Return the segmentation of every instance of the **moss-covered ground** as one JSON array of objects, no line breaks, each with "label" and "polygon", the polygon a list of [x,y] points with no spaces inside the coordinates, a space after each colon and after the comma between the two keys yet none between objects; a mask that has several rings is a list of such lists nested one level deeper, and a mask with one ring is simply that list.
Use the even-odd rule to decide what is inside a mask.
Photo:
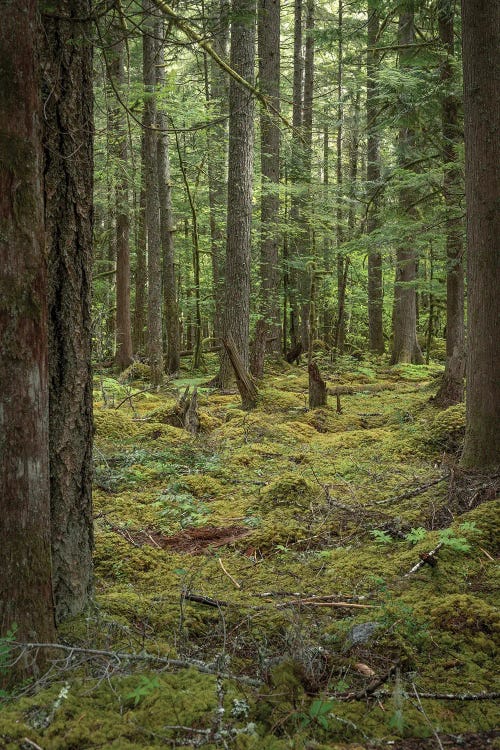
[{"label": "moss-covered ground", "polygon": [[[272,364],[261,386],[258,409],[244,413],[237,392],[222,393],[203,388],[210,370],[167,383],[160,391],[147,390],[147,372],[140,366],[123,378],[95,377],[95,607],[60,629],[60,644],[82,650],[58,652],[50,674],[4,698],[0,712],[0,749],[82,750],[89,748],[223,747],[250,750],[361,748],[419,741],[438,748],[436,737],[482,737],[489,748],[497,716],[493,700],[455,700],[431,696],[491,693],[495,691],[495,647],[500,621],[495,605],[496,579],[495,553],[500,521],[495,497],[463,513],[448,490],[466,420],[462,406],[439,412],[430,402],[442,370],[441,365],[388,367],[382,360],[359,361],[348,357],[319,363],[331,389],[346,386],[339,405],[332,395],[326,408],[307,410],[307,368]],[[198,385],[201,433],[195,437],[165,423],[165,415],[186,385]],[[441,542],[438,554],[409,576],[410,569]],[[0,670],[10,655],[5,640],[0,655]]]}]

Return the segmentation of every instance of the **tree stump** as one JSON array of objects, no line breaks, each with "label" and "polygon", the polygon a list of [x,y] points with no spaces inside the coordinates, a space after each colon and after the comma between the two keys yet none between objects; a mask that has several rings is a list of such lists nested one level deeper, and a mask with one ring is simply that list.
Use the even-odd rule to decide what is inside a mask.
[{"label": "tree stump", "polygon": [[190,385],[185,390],[184,394],[170,412],[163,417],[161,421],[172,426],[182,428],[186,430],[193,435],[199,434],[200,424],[197,408],[197,388],[194,388],[192,395],[190,395]]},{"label": "tree stump", "polygon": [[291,364],[294,362],[297,364],[300,364],[300,356],[303,349],[301,341],[298,341],[293,345],[291,349],[287,352],[286,357],[287,362]]},{"label": "tree stump", "polygon": [[308,366],[309,378],[309,408],[312,409],[324,406],[327,404],[327,390],[326,383],[321,376],[316,362],[312,361]]},{"label": "tree stump", "polygon": [[246,370],[242,360],[237,350],[233,339],[230,336],[222,340],[223,344],[228,356],[235,374],[237,386],[242,400],[242,405],[243,409],[248,410],[255,408],[258,395],[258,390],[251,376]]}]

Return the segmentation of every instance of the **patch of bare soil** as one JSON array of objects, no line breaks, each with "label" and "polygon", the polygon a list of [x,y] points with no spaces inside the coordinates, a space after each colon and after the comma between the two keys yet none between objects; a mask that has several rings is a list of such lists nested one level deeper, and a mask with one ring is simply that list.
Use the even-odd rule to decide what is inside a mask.
[{"label": "patch of bare soil", "polygon": [[185,529],[171,536],[167,536],[156,530],[152,529],[137,531],[127,530],[127,537],[137,546],[150,546],[165,549],[171,549],[178,552],[194,555],[202,554],[208,550],[231,544],[252,532],[247,528],[238,526],[218,527],[206,527]]}]

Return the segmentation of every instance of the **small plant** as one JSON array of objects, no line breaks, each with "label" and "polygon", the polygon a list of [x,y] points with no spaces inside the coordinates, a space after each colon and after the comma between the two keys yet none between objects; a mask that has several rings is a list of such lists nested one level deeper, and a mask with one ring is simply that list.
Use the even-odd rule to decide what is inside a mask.
[{"label": "small plant", "polygon": [[134,707],[136,707],[147,697],[161,687],[159,680],[157,676],[151,678],[147,676],[141,676],[138,685],[129,693],[125,697],[127,701],[133,701]]},{"label": "small plant", "polygon": [[470,552],[471,546],[465,537],[459,537],[450,529],[443,529],[439,535],[439,540],[442,545],[458,552]]},{"label": "small plant", "polygon": [[[17,624],[13,623],[11,627],[3,637],[0,637],[0,677],[6,675],[8,671],[12,646],[15,640],[17,629]],[[7,691],[0,689],[0,700],[9,696]]]},{"label": "small plant", "polygon": [[414,545],[423,540],[427,535],[426,529],[422,527],[412,528],[410,532],[405,535],[405,540],[409,542]]},{"label": "small plant", "polygon": [[383,531],[379,529],[373,529],[369,532],[374,538],[377,543],[384,544],[388,544],[394,541],[393,537]]},{"label": "small plant", "polygon": [[329,700],[314,699],[310,705],[307,713],[300,713],[299,717],[301,720],[301,728],[305,728],[311,725],[317,725],[326,730],[329,728],[329,715],[334,705],[334,701]]}]

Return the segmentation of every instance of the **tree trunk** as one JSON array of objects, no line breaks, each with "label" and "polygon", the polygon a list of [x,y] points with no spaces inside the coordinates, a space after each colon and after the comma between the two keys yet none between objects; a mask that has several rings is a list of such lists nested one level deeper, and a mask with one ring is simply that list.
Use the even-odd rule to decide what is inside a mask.
[{"label": "tree trunk", "polygon": [[[279,294],[279,252],[280,232],[278,226],[280,201],[279,196],[280,162],[280,130],[276,115],[261,108],[260,122],[261,136],[261,173],[262,177],[261,208],[260,270],[261,274],[260,304],[261,314],[271,335],[268,347],[278,357],[281,352],[281,336]],[[276,112],[280,106],[280,0],[259,0],[258,19],[258,45],[260,89]]]},{"label": "tree trunk", "polygon": [[[116,329],[115,333],[116,347],[114,361],[120,371],[127,368],[133,360],[130,307],[130,249],[129,245],[130,223],[129,217],[128,140],[125,112],[121,103],[117,101],[113,114],[110,141],[116,177],[115,186],[116,226]],[[113,87],[120,91],[123,87],[125,76],[124,64],[125,46],[124,41],[120,40],[110,49],[108,65]],[[121,28],[113,31],[115,37],[124,33]]]},{"label": "tree trunk", "polygon": [[[214,306],[214,338],[220,339],[223,332],[224,282],[224,222],[227,205],[227,125],[224,117],[223,120],[207,130],[207,143],[210,156],[207,167],[208,179],[210,219],[211,251]],[[228,110],[228,87],[227,78],[219,66],[211,58],[210,63],[210,87],[208,79],[208,67],[205,75],[206,99],[210,106],[210,113],[212,117],[220,116]],[[214,49],[222,58],[226,58],[228,49],[230,4],[229,0],[215,0],[213,7],[214,17],[210,19],[210,27],[212,31],[212,44]]]},{"label": "tree trunk", "polygon": [[[230,87],[229,154],[228,173],[228,197],[226,263],[225,316],[225,337],[232,337],[245,369],[249,368],[249,354],[250,273],[254,129],[253,125],[254,103],[253,96],[231,78]],[[231,35],[231,67],[249,82],[253,82],[255,52],[254,48],[255,30],[255,0],[233,0]],[[230,364],[227,356],[222,356],[221,381],[225,386],[230,378]]]},{"label": "tree trunk", "polygon": [[[167,129],[168,124],[167,115],[162,104],[158,109],[157,120],[159,131],[157,141],[161,244],[163,253],[163,290],[165,317],[165,325],[167,338],[166,367],[167,373],[172,374],[179,370],[180,360],[180,326],[176,284],[174,242],[174,219],[172,205],[169,147],[169,139]],[[165,85],[164,50],[163,38],[164,34],[164,24],[161,20],[157,25],[157,37],[162,40],[159,44],[159,57],[157,67],[157,83],[160,88]]]},{"label": "tree trunk", "polygon": [[92,592],[92,563],[93,533],[91,485],[92,469],[91,279],[93,214],[93,116],[91,22],[86,20],[91,14],[91,0],[62,0],[58,5],[58,16],[43,16],[44,26],[44,175],[46,244],[49,260],[49,358],[50,380],[49,413],[53,580],[57,621],[80,612],[89,602]]},{"label": "tree trunk", "polygon": [[500,465],[500,389],[498,377],[500,370],[500,256],[498,245],[500,234],[500,214],[498,210],[500,148],[498,136],[500,129],[500,98],[498,88],[498,51],[500,44],[500,6],[496,3],[479,0],[462,0],[466,178],[467,220],[467,259],[468,307],[467,410],[465,443],[460,465],[466,469],[488,471],[497,469]]},{"label": "tree trunk", "polygon": [[[378,42],[380,22],[377,0],[368,0],[367,53],[367,83],[366,100],[367,138],[367,165],[366,174],[368,185],[368,198],[369,202],[366,227],[368,236],[379,227],[379,196],[381,172],[380,151],[380,140],[377,123],[378,101],[379,90],[378,79],[379,53],[374,49]],[[383,290],[382,257],[380,252],[376,246],[370,244],[368,254],[368,300],[369,346],[371,351],[380,354],[384,352],[383,320]]]},{"label": "tree trunk", "polygon": [[343,213],[343,172],[342,168],[343,148],[343,119],[344,115],[343,96],[343,0],[339,0],[338,15],[338,58],[337,81],[337,95],[338,99],[337,108],[336,170],[337,184],[337,225],[336,229],[337,241],[337,317],[335,331],[335,348],[338,354],[343,354],[345,343],[345,314],[344,303],[345,299],[346,275],[348,260],[344,258],[341,250],[344,240]]},{"label": "tree trunk", "polygon": [[257,402],[258,392],[251,376],[250,376],[238,351],[234,341],[230,335],[223,339],[223,344],[234,372],[238,389],[242,400],[242,409],[249,410],[255,408]]},{"label": "tree trunk", "polygon": [[450,0],[440,0],[438,7],[438,15],[440,39],[447,55],[441,69],[441,81],[446,88],[443,96],[441,113],[443,142],[442,153],[444,169],[443,186],[446,214],[447,295],[446,350],[446,364],[442,382],[434,400],[437,405],[447,407],[462,401],[464,394],[465,355],[464,346],[464,283],[463,260],[462,224],[460,216],[462,210],[459,204],[462,180],[458,162],[457,149],[462,141],[462,137],[458,114],[459,102],[451,90],[454,74],[453,70],[454,46],[454,3]]},{"label": "tree trunk", "polygon": [[[11,2],[4,10],[0,32],[1,85],[0,114],[0,492],[2,511],[0,531],[0,638],[16,627],[14,639],[52,642],[55,636],[51,573],[50,529],[48,371],[47,280],[43,217],[41,121],[42,112],[39,94],[37,45],[40,35],[37,1]],[[9,680],[24,676],[37,666],[22,661],[9,676]]]},{"label": "tree trunk", "polygon": [[[417,319],[416,296],[415,284],[416,280],[417,258],[413,245],[413,238],[409,236],[397,247],[393,316],[394,336],[391,360],[391,364],[406,363],[423,364],[423,358],[417,339],[416,327]],[[415,42],[414,9],[414,0],[403,0],[399,18],[399,30],[398,41],[402,48],[400,52],[400,66],[403,70],[411,65],[414,52],[411,47]],[[400,129],[398,142],[399,150],[399,164],[401,169],[407,169],[415,147],[415,111],[406,114],[406,121]],[[401,187],[399,197],[399,206],[401,215],[416,218],[415,199],[415,191],[409,187]]]},{"label": "tree trunk", "polygon": [[133,332],[134,353],[143,354],[146,347],[145,335],[146,321],[146,300],[147,268],[146,247],[147,243],[146,222],[145,159],[145,133],[143,129],[141,136],[141,167],[138,212],[136,217],[137,227],[136,235],[137,239],[136,245],[135,288]]},{"label": "tree trunk", "polygon": [[152,383],[156,385],[161,383],[163,375],[162,310],[162,292],[160,214],[157,155],[158,155],[158,135],[155,129],[156,117],[155,91],[156,85],[156,43],[154,37],[155,25],[151,15],[153,8],[152,0],[144,0],[143,7],[145,16],[143,38],[143,70],[145,97],[144,108],[145,143],[145,178],[146,200],[146,220],[148,244],[148,353]]},{"label": "tree trunk", "polygon": [[307,0],[306,13],[306,42],[304,68],[304,85],[302,130],[303,144],[303,170],[302,179],[304,183],[304,194],[301,199],[302,205],[301,211],[302,237],[305,245],[302,250],[304,267],[300,279],[300,329],[302,344],[305,351],[309,349],[312,332],[309,325],[310,321],[310,289],[314,284],[312,267],[314,263],[314,238],[311,217],[312,211],[310,186],[311,180],[312,156],[313,95],[314,89],[314,20],[315,7],[314,0]]},{"label": "tree trunk", "polygon": [[302,127],[303,103],[304,61],[302,51],[302,0],[294,0],[294,40],[293,73],[292,149],[289,176],[289,180],[291,187],[289,220],[292,230],[287,239],[287,251],[288,256],[287,281],[290,321],[290,343],[291,349],[296,349],[299,338],[299,281],[300,277],[298,269],[300,250],[302,243],[299,234],[301,229],[300,220],[300,201],[295,189],[300,181],[302,173],[302,161],[303,153],[300,135]]}]

